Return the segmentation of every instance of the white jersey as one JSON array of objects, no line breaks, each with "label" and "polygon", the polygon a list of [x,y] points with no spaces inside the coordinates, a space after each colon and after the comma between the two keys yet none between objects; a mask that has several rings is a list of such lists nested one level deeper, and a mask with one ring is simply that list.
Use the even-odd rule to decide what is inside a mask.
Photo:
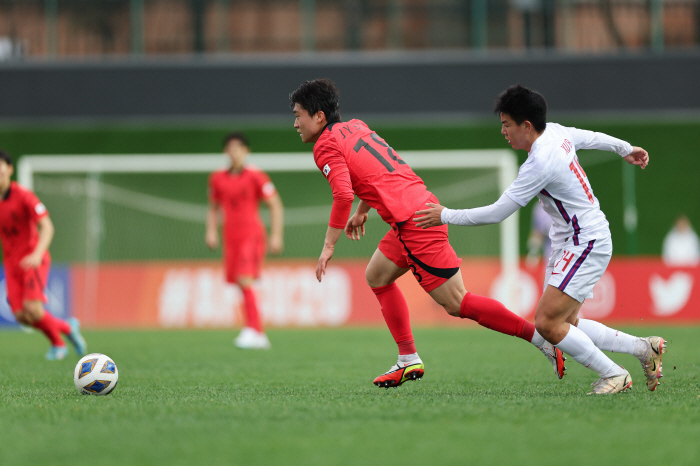
[{"label": "white jersey", "polygon": [[601,133],[565,127],[555,123],[547,123],[545,131],[534,142],[528,155],[528,159],[520,168],[518,176],[505,192],[507,196],[523,208],[535,195],[541,200],[544,209],[553,220],[549,235],[552,242],[552,249],[557,250],[566,242],[571,240],[575,246],[594,239],[610,237],[609,224],[592,189],[591,185],[579,163],[576,150],[581,149],[598,149],[612,151],[622,156],[629,155],[632,151],[631,144]]}]

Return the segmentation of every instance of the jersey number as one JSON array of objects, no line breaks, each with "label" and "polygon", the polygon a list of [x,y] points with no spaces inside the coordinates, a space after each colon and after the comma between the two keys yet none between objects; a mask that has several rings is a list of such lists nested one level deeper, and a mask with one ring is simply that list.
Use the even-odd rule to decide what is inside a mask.
[{"label": "jersey number", "polygon": [[569,252],[565,250],[564,251],[561,258],[557,262],[554,267],[554,270],[558,270],[559,266],[563,259],[564,263],[561,269],[561,273],[564,273],[572,260],[575,256],[574,253]]},{"label": "jersey number", "polygon": [[[359,153],[362,148],[364,148],[381,163],[391,174],[395,169],[390,162],[364,139],[360,138],[354,147],[354,152]],[[389,157],[400,165],[407,164],[395,154],[392,148],[378,137],[376,133],[372,133],[371,136],[372,140],[382,147],[386,149]]]},{"label": "jersey number", "polygon": [[594,199],[592,194],[589,188],[584,179],[587,176],[575,157],[574,160],[570,163],[569,167],[572,172],[576,175],[582,186],[587,196],[591,203],[594,203]]},{"label": "jersey number", "polygon": [[19,232],[16,226],[12,226],[8,227],[2,227],[3,233],[6,237],[11,237],[16,236],[20,233]]}]

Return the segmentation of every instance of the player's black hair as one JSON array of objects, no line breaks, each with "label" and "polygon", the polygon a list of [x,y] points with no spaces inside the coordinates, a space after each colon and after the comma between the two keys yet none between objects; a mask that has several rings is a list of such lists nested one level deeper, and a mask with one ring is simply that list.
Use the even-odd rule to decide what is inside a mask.
[{"label": "player's black hair", "polygon": [[9,153],[4,150],[0,149],[0,160],[4,161],[9,165],[13,165],[13,162],[11,157]]},{"label": "player's black hair", "polygon": [[223,142],[223,148],[225,149],[230,141],[235,140],[239,141],[249,149],[250,149],[250,145],[248,140],[246,136],[242,133],[238,132],[231,132],[224,137]]},{"label": "player's black hair", "polygon": [[536,131],[543,132],[546,127],[547,104],[545,98],[538,92],[517,84],[509,87],[497,97],[494,107],[494,113],[498,114],[504,113],[510,116],[518,125],[527,120],[532,124]]},{"label": "player's black hair", "polygon": [[294,108],[294,104],[298,104],[311,115],[314,115],[320,111],[324,112],[328,124],[339,122],[341,120],[339,98],[340,93],[334,82],[327,78],[321,78],[310,81],[303,82],[295,91],[290,94],[290,107]]}]

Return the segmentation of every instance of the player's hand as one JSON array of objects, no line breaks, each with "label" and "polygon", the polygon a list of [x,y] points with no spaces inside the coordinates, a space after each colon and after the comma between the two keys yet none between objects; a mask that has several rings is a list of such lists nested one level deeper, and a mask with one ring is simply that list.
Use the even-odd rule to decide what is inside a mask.
[{"label": "player's hand", "polygon": [[278,255],[282,253],[283,251],[283,239],[280,237],[275,236],[271,236],[269,241],[269,245],[270,253],[274,255]]},{"label": "player's hand", "polygon": [[316,271],[316,277],[319,282],[323,281],[322,280],[322,276],[325,275],[326,269],[327,264],[333,255],[334,247],[330,246],[324,246],[320,257],[317,264]]},{"label": "player's hand", "polygon": [[37,268],[42,262],[43,254],[32,253],[22,258],[19,265],[22,269],[27,270],[33,268]]},{"label": "player's hand", "polygon": [[416,226],[422,227],[424,229],[434,226],[439,226],[443,224],[441,220],[441,212],[445,207],[438,204],[430,203],[425,204],[431,208],[415,212],[416,218],[412,219],[416,222]]},{"label": "player's hand", "polygon": [[630,164],[640,166],[641,169],[644,169],[648,164],[649,160],[649,156],[646,150],[640,147],[633,146],[632,149],[633,149],[631,153],[623,158]]},{"label": "player's hand", "polygon": [[360,240],[361,236],[365,236],[365,224],[368,218],[368,214],[359,214],[355,213],[348,221],[344,230],[347,237],[352,240]]},{"label": "player's hand", "polygon": [[207,231],[205,237],[205,242],[207,246],[211,249],[215,249],[218,248],[219,244],[219,239],[218,235],[216,231]]}]

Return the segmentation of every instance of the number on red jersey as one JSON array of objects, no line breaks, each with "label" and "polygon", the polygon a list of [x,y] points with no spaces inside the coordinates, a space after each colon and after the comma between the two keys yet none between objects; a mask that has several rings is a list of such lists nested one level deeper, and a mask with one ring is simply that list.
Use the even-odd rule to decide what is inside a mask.
[{"label": "number on red jersey", "polygon": [[[395,170],[391,163],[376,149],[368,142],[361,138],[360,138],[353,148],[356,153],[359,153],[362,148],[364,148],[381,163],[390,173]],[[396,155],[391,147],[382,140],[381,140],[377,134],[373,132],[371,135],[371,139],[383,149],[386,149],[386,152],[389,157],[400,165],[405,165],[406,163],[401,158]]]}]

